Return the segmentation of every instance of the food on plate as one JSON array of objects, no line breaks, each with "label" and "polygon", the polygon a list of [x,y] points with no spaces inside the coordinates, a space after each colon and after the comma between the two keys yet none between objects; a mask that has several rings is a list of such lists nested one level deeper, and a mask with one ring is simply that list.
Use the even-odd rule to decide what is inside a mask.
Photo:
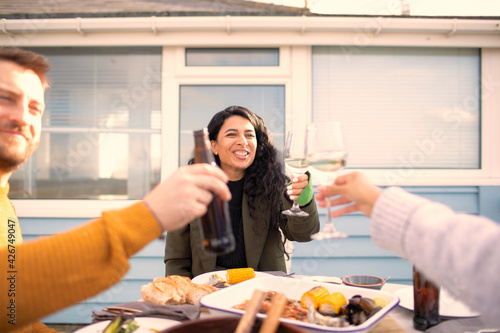
[{"label": "food on plate", "polygon": [[189,288],[187,294],[187,303],[190,304],[199,305],[200,303],[200,299],[204,296],[209,294],[219,289],[214,287],[207,284],[198,284],[192,283]]},{"label": "food on plate", "polygon": [[177,275],[171,275],[166,277],[156,277],[153,281],[141,287],[141,292],[143,300],[150,303],[170,305],[189,304],[199,305],[199,300],[204,296],[218,289],[207,284],[198,284],[192,283],[190,278]]},{"label": "food on plate", "polygon": [[224,288],[229,286],[229,284],[222,278],[217,274],[215,273],[209,276],[208,284],[217,288]]},{"label": "food on plate", "polygon": [[[358,295],[353,296],[347,301],[346,297],[340,292],[334,292],[330,294],[326,287],[318,286],[309,290],[302,295],[300,300],[287,299],[287,303],[281,317],[282,318],[301,321],[324,326],[335,327],[346,327],[352,325],[360,325],[380,310],[382,307],[375,304],[374,300]],[[266,315],[271,305],[272,296],[277,293],[273,291],[268,291],[264,301],[259,312]],[[244,303],[233,306],[234,309],[245,310],[248,300]]]},{"label": "food on plate", "polygon": [[226,279],[227,283],[232,284],[237,284],[237,283],[245,281],[255,277],[255,273],[253,269],[254,268],[238,268],[236,269],[228,269],[226,275]]},{"label": "food on plate", "polygon": [[256,277],[255,271],[251,268],[238,268],[236,269],[230,269],[226,270],[226,274],[224,278],[220,276],[216,273],[211,274],[208,279],[208,284],[217,288],[221,289],[237,283],[245,281]]},{"label": "food on plate", "polygon": [[381,307],[375,305],[375,303],[372,299],[363,297],[359,295],[351,297],[347,306],[349,321],[354,325],[359,325],[363,323],[381,309]]},{"label": "food on plate", "polygon": [[307,314],[307,319],[310,323],[319,325],[323,326],[334,327],[347,327],[351,324],[348,321],[346,316],[339,316],[335,317],[330,315],[324,315],[319,312],[315,309],[313,305],[310,305]]},{"label": "food on plate", "polygon": [[131,333],[137,330],[139,327],[136,321],[132,318],[127,319],[123,318],[121,314],[118,314],[105,328],[102,333]]},{"label": "food on plate", "polygon": [[390,301],[386,296],[382,295],[377,295],[372,298],[375,304],[375,306],[379,306],[382,308],[389,304],[390,302]]},{"label": "food on plate", "polygon": [[[287,299],[287,301],[280,318],[284,318],[294,320],[305,321],[307,314],[307,309],[303,308],[298,300]],[[262,303],[259,312],[266,315],[272,304],[272,300],[276,292],[272,291],[268,291]],[[244,303],[240,304],[234,306],[233,308],[241,310],[245,310],[249,300]]]},{"label": "food on plate", "polygon": [[333,292],[333,293],[320,299],[319,302],[319,312],[335,314],[339,314],[342,306],[346,305],[347,301],[344,295],[340,292]]},{"label": "food on plate", "polygon": [[328,290],[328,289],[323,286],[316,286],[318,287],[314,287],[302,295],[301,300],[301,306],[307,309],[312,305],[313,305],[314,309],[318,309],[319,305],[319,301],[330,294]]}]

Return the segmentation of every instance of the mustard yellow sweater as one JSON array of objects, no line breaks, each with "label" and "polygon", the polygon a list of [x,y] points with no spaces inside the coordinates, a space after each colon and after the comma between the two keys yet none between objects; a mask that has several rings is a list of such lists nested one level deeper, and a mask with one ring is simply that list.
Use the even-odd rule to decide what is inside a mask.
[{"label": "mustard yellow sweater", "polygon": [[[64,308],[96,295],[121,280],[129,268],[128,259],[142,248],[161,234],[161,228],[145,204],[141,202],[121,210],[105,212],[100,218],[67,232],[23,243],[0,248],[0,322],[0,332],[45,332],[47,328],[37,320]],[[7,227],[7,236],[11,227]]]}]

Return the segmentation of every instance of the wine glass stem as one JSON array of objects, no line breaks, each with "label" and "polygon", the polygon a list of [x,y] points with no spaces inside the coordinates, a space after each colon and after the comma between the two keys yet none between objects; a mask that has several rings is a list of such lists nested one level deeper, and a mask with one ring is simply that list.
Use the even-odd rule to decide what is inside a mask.
[{"label": "wine glass stem", "polygon": [[292,206],[291,211],[300,211],[300,207],[298,203],[295,201],[293,201],[293,205]]},{"label": "wine glass stem", "polygon": [[332,224],[331,217],[331,210],[330,199],[329,197],[325,197],[325,202],[327,210],[327,224],[330,225]]}]

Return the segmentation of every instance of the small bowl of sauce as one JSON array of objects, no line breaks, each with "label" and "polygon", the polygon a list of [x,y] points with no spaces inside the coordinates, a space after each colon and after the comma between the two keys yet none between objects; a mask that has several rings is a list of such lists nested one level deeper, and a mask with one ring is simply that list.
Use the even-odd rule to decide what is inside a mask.
[{"label": "small bowl of sauce", "polygon": [[387,280],[376,276],[364,275],[349,275],[342,277],[343,284],[350,286],[357,287],[373,289],[380,290]]}]

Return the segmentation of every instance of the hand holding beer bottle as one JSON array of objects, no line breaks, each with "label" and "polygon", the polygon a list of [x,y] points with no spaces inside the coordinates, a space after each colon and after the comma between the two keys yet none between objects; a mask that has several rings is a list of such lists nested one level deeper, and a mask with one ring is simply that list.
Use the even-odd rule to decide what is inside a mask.
[{"label": "hand holding beer bottle", "polygon": [[[210,253],[221,254],[229,253],[235,250],[235,240],[232,230],[230,217],[229,213],[228,202],[222,200],[213,194],[213,200],[207,208],[207,213],[201,217],[201,228],[203,231],[203,241],[205,250]],[[195,163],[206,163],[217,166],[211,149],[207,127],[201,130],[194,131],[195,147]]]}]

